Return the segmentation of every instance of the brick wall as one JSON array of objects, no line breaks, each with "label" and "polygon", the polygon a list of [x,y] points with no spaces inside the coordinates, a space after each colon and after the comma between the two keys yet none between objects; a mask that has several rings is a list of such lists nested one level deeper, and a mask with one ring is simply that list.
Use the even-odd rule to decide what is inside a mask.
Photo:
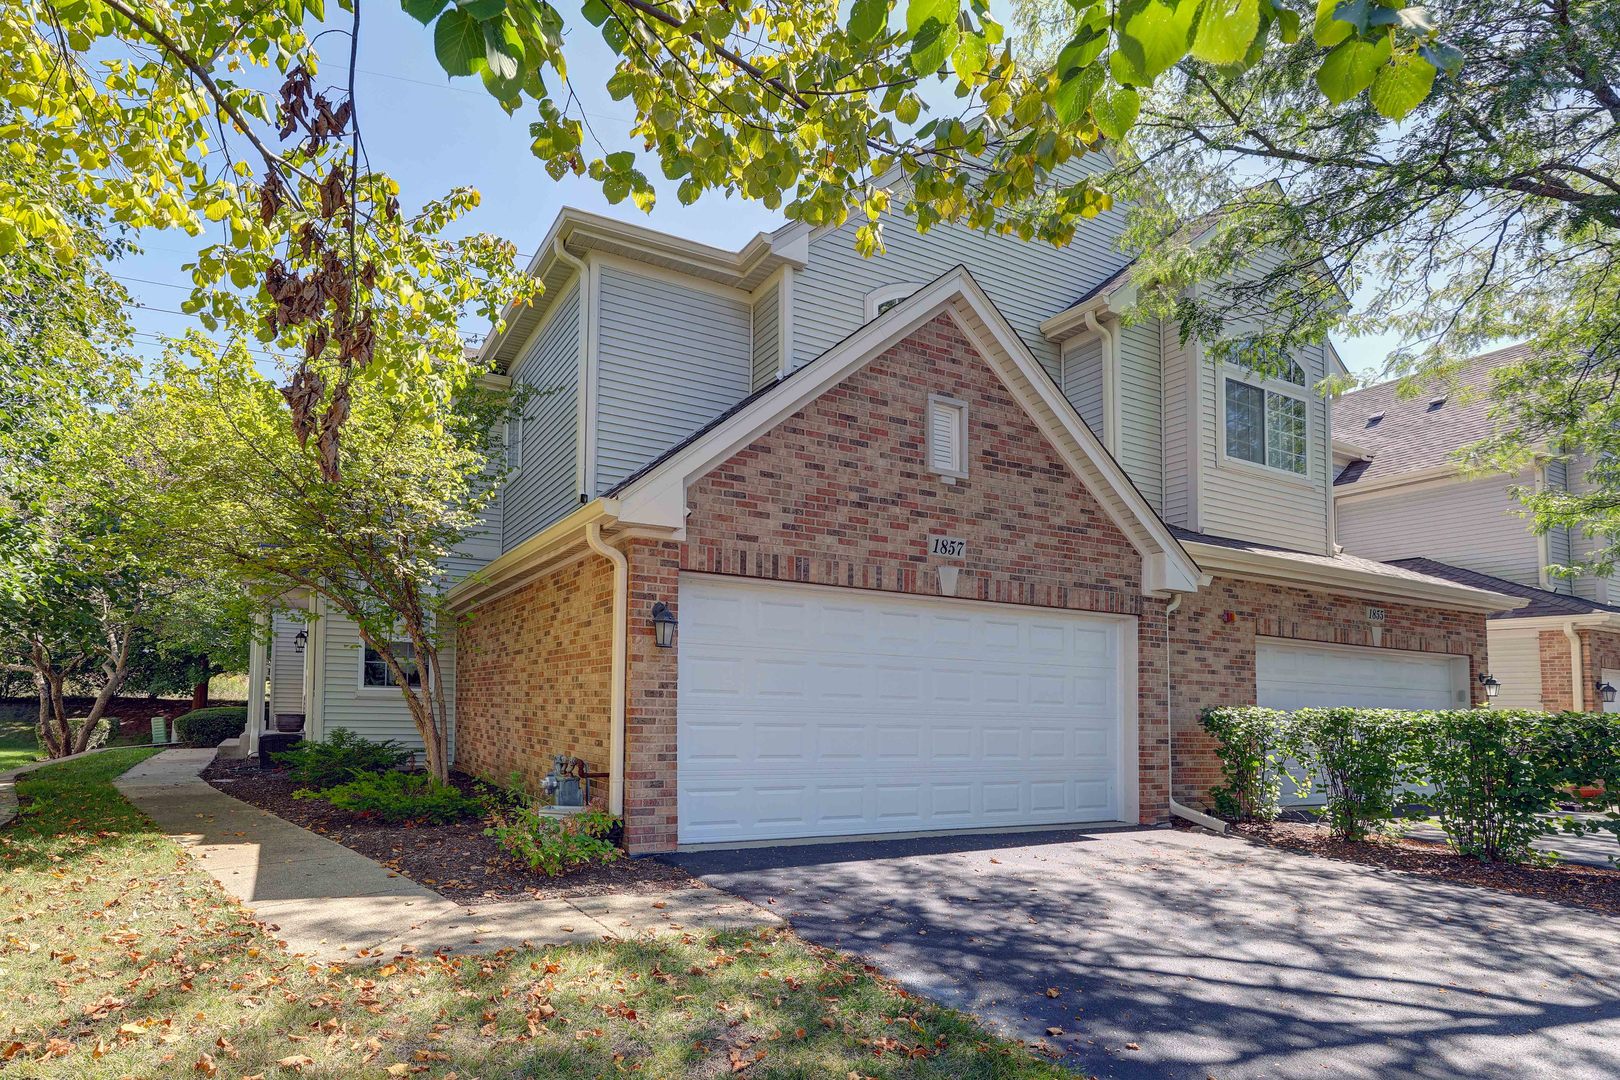
[{"label": "brick wall", "polygon": [[[1256,703],[1255,639],[1269,637],[1358,646],[1374,646],[1373,624],[1366,622],[1367,600],[1278,585],[1219,577],[1196,596],[1188,596],[1171,618],[1172,668],[1171,712],[1174,734],[1176,798],[1189,804],[1206,805],[1208,788],[1222,781],[1212,741],[1203,731],[1198,718],[1204,708],[1219,705],[1251,705]],[[1386,615],[1380,647],[1469,657],[1469,686],[1477,688],[1476,675],[1485,670],[1486,644],[1484,615],[1383,602]]]},{"label": "brick wall", "polygon": [[[583,758],[594,772],[608,771],[610,733],[612,572],[607,560],[589,553],[475,609],[457,633],[456,767],[504,785],[515,769],[532,792],[550,769],[552,756],[560,752]],[[605,783],[595,794],[605,798]]]},{"label": "brick wall", "polygon": [[1620,634],[1591,631],[1578,631],[1583,647],[1583,693],[1585,700],[1584,708],[1591,711],[1602,711],[1603,703],[1596,687],[1601,678],[1603,669],[1620,669]]},{"label": "brick wall", "polygon": [[[675,842],[675,692],[678,649],[655,649],[646,612],[660,599],[677,610],[679,570],[929,595],[939,590],[928,547],[930,535],[960,536],[969,544],[956,595],[963,598],[1139,616],[1141,804],[1144,821],[1163,819],[1167,725],[1164,702],[1163,603],[1141,597],[1137,553],[955,326],[943,315],[832,388],[692,485],[685,543],[631,542],[631,647],[627,712],[627,831],[632,850],[663,850]],[[925,412],[929,393],[944,393],[969,403],[969,476],[947,485],[925,468]]]},{"label": "brick wall", "polygon": [[1541,697],[1542,708],[1551,711],[1561,711],[1573,708],[1571,654],[1572,650],[1571,643],[1562,631],[1540,631],[1538,638],[1542,684]]}]

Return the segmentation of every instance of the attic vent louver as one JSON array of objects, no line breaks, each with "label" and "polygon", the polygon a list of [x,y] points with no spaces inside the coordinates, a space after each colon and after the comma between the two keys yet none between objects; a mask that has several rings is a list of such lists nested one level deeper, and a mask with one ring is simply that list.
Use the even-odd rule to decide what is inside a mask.
[{"label": "attic vent louver", "polygon": [[1444,406],[1447,400],[1446,396],[1442,395],[1434,398],[1429,401],[1426,412],[1434,412]]},{"label": "attic vent louver", "polygon": [[1381,422],[1384,417],[1385,413],[1381,411],[1369,415],[1366,420],[1365,426],[1370,429]]}]

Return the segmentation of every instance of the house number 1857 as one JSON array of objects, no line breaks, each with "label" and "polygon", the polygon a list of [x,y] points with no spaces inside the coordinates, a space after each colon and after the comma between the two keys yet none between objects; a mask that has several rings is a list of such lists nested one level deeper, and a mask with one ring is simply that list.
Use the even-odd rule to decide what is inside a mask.
[{"label": "house number 1857", "polygon": [[931,536],[930,555],[951,558],[964,558],[966,554],[966,541],[960,538],[941,536]]}]

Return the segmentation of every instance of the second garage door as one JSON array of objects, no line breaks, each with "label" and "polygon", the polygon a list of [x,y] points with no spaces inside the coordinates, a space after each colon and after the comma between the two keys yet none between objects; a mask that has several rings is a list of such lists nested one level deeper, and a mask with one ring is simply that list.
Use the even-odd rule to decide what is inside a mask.
[{"label": "second garage door", "polygon": [[[1270,708],[1347,707],[1413,709],[1446,709],[1467,706],[1468,661],[1465,657],[1375,648],[1260,640],[1256,647],[1257,705]],[[1323,802],[1321,791],[1295,795],[1286,782],[1283,788],[1284,804],[1305,805]]]},{"label": "second garage door", "polygon": [[1110,821],[1134,814],[1134,786],[1122,773],[1122,747],[1135,737],[1121,695],[1130,621],[1105,616],[683,574],[680,589],[677,781],[680,843],[704,843],[913,831]]}]

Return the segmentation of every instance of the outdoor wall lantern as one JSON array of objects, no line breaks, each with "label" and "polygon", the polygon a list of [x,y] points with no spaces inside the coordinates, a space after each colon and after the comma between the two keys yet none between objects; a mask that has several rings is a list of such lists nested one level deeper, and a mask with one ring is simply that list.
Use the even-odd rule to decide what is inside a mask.
[{"label": "outdoor wall lantern", "polygon": [[654,604],[652,610],[652,619],[655,635],[655,642],[658,648],[669,648],[673,646],[677,622],[676,618],[665,603],[660,601]]},{"label": "outdoor wall lantern", "polygon": [[293,639],[295,652],[299,654],[303,654],[306,648],[309,636],[307,629],[300,629]]},{"label": "outdoor wall lantern", "polygon": [[1616,699],[1617,691],[1615,686],[1602,680],[1597,683],[1596,688],[1604,703],[1613,703]]},{"label": "outdoor wall lantern", "polygon": [[1500,691],[1501,684],[1499,680],[1489,673],[1479,675],[1479,681],[1484,688],[1487,699],[1493,699],[1497,697]]}]

